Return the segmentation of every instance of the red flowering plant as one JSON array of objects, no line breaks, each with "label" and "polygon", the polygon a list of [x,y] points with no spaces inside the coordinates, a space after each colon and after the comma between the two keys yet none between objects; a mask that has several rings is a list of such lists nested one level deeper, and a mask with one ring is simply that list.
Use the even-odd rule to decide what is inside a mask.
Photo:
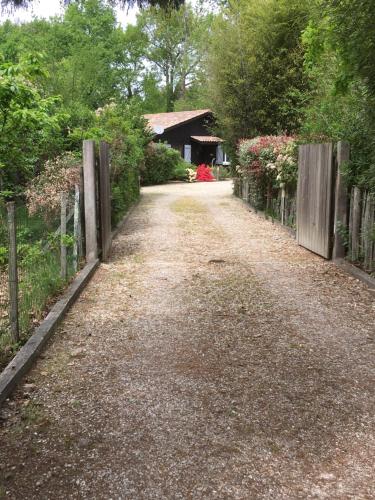
[{"label": "red flowering plant", "polygon": [[[240,177],[247,177],[252,174],[260,177],[264,177],[273,183],[281,183],[287,181],[291,176],[294,167],[296,178],[297,170],[296,141],[295,137],[289,136],[264,136],[251,139],[243,139],[239,142],[238,151],[239,164],[236,168],[237,172]],[[288,171],[286,176],[284,170]]]},{"label": "red flowering plant", "polygon": [[251,139],[244,139],[239,142],[237,151],[239,164],[236,168],[237,175],[241,178],[249,180],[249,185],[255,205],[262,205],[265,196],[270,197],[272,191],[286,186],[290,187],[294,187],[297,179],[297,143],[295,137],[283,135],[284,136],[268,136],[258,137]]}]

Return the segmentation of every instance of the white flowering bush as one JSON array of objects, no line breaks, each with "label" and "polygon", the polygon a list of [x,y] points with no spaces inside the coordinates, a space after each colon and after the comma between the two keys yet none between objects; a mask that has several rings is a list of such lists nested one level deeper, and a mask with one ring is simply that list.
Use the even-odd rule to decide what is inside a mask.
[{"label": "white flowering bush", "polygon": [[33,180],[28,186],[25,193],[26,195],[28,211],[31,215],[41,210],[46,214],[59,211],[61,200],[61,193],[65,192],[67,193],[74,189],[74,186],[80,182],[81,161],[75,154],[68,152],[51,160],[46,161],[42,173]]},{"label": "white flowering bush", "polygon": [[194,182],[196,179],[196,170],[195,170],[191,168],[188,168],[186,169],[187,181],[190,183]]},{"label": "white flowering bush", "polygon": [[286,136],[265,136],[252,139],[245,139],[241,141],[238,146],[238,152],[239,164],[236,168],[237,174],[241,177],[256,177],[260,183],[270,183],[275,187],[282,185],[282,184],[295,185],[297,178],[298,171],[297,158],[297,144],[294,137]]}]

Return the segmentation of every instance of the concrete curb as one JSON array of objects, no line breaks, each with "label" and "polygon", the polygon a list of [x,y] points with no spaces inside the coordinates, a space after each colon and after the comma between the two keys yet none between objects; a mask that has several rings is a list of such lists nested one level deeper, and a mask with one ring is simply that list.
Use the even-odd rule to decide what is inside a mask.
[{"label": "concrete curb", "polygon": [[365,272],[350,263],[344,259],[340,259],[333,260],[334,264],[335,264],[341,269],[355,278],[367,285],[370,290],[375,290],[375,278],[374,278]]},{"label": "concrete curb", "polygon": [[100,264],[98,259],[88,264],[78,274],[63,296],[53,307],[41,324],[35,331],[31,337],[19,351],[14,358],[3,371],[0,375],[0,406],[12,392],[25,374],[29,371],[38,356],[47,342],[49,340],[69,309],[76,300]]}]

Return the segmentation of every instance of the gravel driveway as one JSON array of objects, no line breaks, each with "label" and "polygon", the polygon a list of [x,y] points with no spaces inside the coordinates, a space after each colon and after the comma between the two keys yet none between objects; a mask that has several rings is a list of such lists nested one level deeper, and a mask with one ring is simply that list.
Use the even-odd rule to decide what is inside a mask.
[{"label": "gravel driveway", "polygon": [[143,189],[143,199],[114,243],[112,261],[102,265],[56,334],[52,342],[13,399],[0,412],[0,498],[33,499],[290,499],[298,498],[361,499],[375,498],[375,379],[374,375],[375,319],[374,296],[364,286],[327,262],[299,247],[285,230],[249,212],[247,208],[231,195],[231,182],[200,184],[173,184]]}]

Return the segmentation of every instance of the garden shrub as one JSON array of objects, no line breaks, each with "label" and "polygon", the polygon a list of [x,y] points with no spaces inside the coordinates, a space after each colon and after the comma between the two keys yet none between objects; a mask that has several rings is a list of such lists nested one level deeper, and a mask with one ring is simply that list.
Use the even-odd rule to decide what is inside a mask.
[{"label": "garden shrub", "polygon": [[175,166],[173,171],[172,178],[173,180],[186,181],[187,179],[188,174],[187,170],[191,168],[191,164],[186,162],[185,160],[180,157],[179,161]]},{"label": "garden shrub", "polygon": [[140,193],[139,186],[140,169],[145,160],[145,151],[152,136],[146,128],[146,122],[141,116],[139,109],[130,105],[112,103],[97,110],[95,126],[85,134],[85,138],[107,141],[110,145],[111,197],[111,211],[112,227],[116,226],[121,220],[129,208],[138,198]]},{"label": "garden shrub", "polygon": [[254,207],[262,210],[266,208],[269,203],[271,198],[277,195],[278,190],[283,187],[290,193],[294,193],[296,186],[298,173],[297,152],[297,145],[296,138],[289,136],[265,136],[240,141],[237,152],[239,164],[236,168],[236,175],[241,178],[249,180],[249,194],[250,202]]},{"label": "garden shrub", "polygon": [[159,184],[164,183],[173,178],[176,166],[181,173],[180,166],[182,160],[179,152],[160,143],[150,143],[146,151],[144,168],[141,173],[142,183],[145,185]]}]

